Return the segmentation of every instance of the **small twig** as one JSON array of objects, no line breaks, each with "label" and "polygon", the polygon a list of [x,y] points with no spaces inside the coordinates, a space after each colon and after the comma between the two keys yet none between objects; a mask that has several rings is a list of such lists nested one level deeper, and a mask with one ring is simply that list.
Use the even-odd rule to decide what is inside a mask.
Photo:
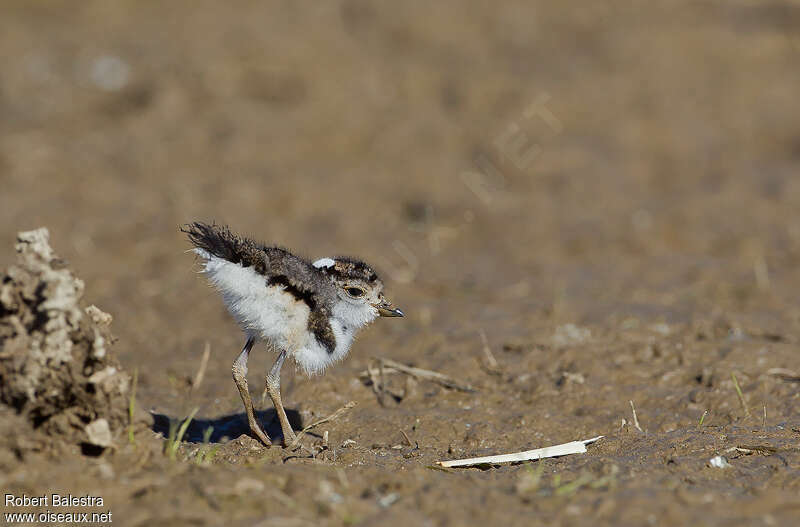
[{"label": "small twig", "polygon": [[782,368],[772,368],[766,371],[767,375],[778,377],[782,380],[789,382],[800,382],[800,373],[788,369]]},{"label": "small twig", "polygon": [[210,355],[210,344],[206,341],[204,350],[197,373],[192,383],[191,391],[193,391],[199,388],[204,378],[208,363]]},{"label": "small twig", "polygon": [[738,381],[734,372],[731,372],[731,375],[734,385],[736,391],[740,402],[743,408],[746,417],[750,417],[751,415],[740,387]]},{"label": "small twig", "polygon": [[[366,369],[361,371],[356,374],[358,378],[366,379],[371,381],[370,374],[370,369],[372,369],[374,374],[378,373],[377,367],[370,365]],[[404,373],[393,369],[389,369],[384,373],[387,375],[400,375]],[[378,360],[373,358],[373,362],[374,361]]]},{"label": "small twig", "polygon": [[639,424],[634,404],[632,400],[629,401],[632,411],[632,412],[634,427],[640,432],[644,433],[642,429]]},{"label": "small twig", "polygon": [[[388,395],[397,401],[401,401],[406,397],[408,392],[407,388],[400,392],[391,388],[387,382],[387,375],[391,373],[400,373],[393,370],[387,370],[379,359],[372,359],[369,364],[367,370],[360,375],[367,373],[374,392],[381,407],[386,407],[386,396]],[[379,362],[376,368],[374,362]]]},{"label": "small twig", "polygon": [[133,376],[131,393],[129,401],[128,414],[129,412],[129,422],[128,435],[129,443],[134,444],[135,442],[134,420],[136,399],[136,393],[138,381],[138,368],[135,368]]},{"label": "small twig", "polygon": [[[387,389],[387,385],[386,381],[385,370],[383,362],[379,361],[378,368],[380,383],[381,391],[382,395],[386,393]],[[382,406],[385,401],[385,398],[380,401]]]},{"label": "small twig", "polygon": [[389,359],[381,358],[376,359],[386,367],[390,368],[417,378],[421,378],[435,382],[447,388],[453,389],[465,392],[474,392],[478,390],[467,384],[462,384],[448,376],[434,371],[408,366]]},{"label": "small twig", "polygon": [[351,401],[328,416],[320,419],[310,424],[301,430],[296,436],[295,440],[286,447],[290,450],[294,450],[300,443],[300,440],[305,434],[307,432],[313,428],[322,424],[335,420],[348,410],[357,405],[356,401]]},{"label": "small twig", "polygon": [[386,379],[379,379],[378,372],[374,369],[371,360],[367,368],[366,372],[372,385],[372,389],[375,394],[379,404],[381,407],[385,407],[384,392],[384,386],[381,381]]},{"label": "small twig", "polygon": [[734,447],[736,451],[747,454],[755,453],[766,456],[772,455],[780,452],[780,449],[770,445],[744,445],[740,446]]},{"label": "small twig", "polygon": [[479,332],[482,341],[483,347],[483,351],[486,357],[488,367],[493,370],[499,370],[499,364],[492,352],[487,339],[485,332],[481,329]]},{"label": "small twig", "polygon": [[136,473],[143,468],[145,464],[149,461],[152,456],[152,449],[144,449],[143,453],[141,457],[133,468],[131,472]]},{"label": "small twig", "polygon": [[403,429],[399,429],[399,430],[404,438],[408,445],[409,446],[414,446],[414,444],[411,440],[407,434]]}]

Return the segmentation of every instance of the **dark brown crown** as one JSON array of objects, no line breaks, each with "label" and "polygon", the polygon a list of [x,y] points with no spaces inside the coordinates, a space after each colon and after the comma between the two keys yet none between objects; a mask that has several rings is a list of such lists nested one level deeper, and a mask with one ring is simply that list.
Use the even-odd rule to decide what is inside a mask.
[{"label": "dark brown crown", "polygon": [[337,278],[346,279],[357,279],[369,283],[376,283],[380,281],[379,277],[371,267],[362,261],[348,257],[334,257],[334,266],[321,267],[322,271]]}]

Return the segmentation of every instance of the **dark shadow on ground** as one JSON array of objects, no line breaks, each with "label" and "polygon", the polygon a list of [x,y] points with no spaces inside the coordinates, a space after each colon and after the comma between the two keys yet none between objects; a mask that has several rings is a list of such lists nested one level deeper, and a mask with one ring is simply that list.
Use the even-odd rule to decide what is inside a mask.
[{"label": "dark shadow on ground", "polygon": [[[245,412],[234,414],[226,415],[215,418],[196,418],[191,421],[183,437],[183,442],[202,443],[207,429],[213,427],[209,440],[212,444],[225,441],[225,438],[234,439],[243,434],[253,435],[250,431]],[[269,436],[274,441],[282,437],[281,428],[274,409],[256,411],[256,417],[262,428]],[[152,430],[166,437],[170,436],[170,424],[174,422],[175,430],[180,424],[181,418],[152,412],[153,420]],[[287,417],[294,430],[302,429],[302,420],[300,415],[296,410],[286,409]]]}]

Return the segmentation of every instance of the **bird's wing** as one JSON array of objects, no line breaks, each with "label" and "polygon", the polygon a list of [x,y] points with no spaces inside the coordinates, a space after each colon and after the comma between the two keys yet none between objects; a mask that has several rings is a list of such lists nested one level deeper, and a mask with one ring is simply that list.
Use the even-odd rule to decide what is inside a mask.
[{"label": "bird's wing", "polygon": [[336,295],[333,284],[320,270],[314,267],[308,262],[282,249],[274,247],[263,247],[271,274],[267,283],[278,283],[284,285],[286,291],[291,293],[295,298],[306,303],[310,311],[308,322],[308,328],[314,335],[319,344],[325,348],[328,353],[333,353],[336,346],[336,339],[329,322]]},{"label": "bird's wing", "polygon": [[307,305],[310,311],[308,327],[314,334],[320,344],[332,353],[335,346],[335,338],[329,324],[329,318],[336,296],[333,284],[322,272],[304,259],[280,247],[268,246],[232,232],[227,226],[195,222],[181,228],[195,247],[211,255],[242,266],[251,268],[257,273],[264,276],[267,284],[283,285],[286,291]]}]

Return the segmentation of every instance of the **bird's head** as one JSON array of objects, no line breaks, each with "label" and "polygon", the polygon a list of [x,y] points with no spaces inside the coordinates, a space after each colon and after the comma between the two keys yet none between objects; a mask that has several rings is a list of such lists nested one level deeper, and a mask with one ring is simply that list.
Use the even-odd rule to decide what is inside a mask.
[{"label": "bird's head", "polygon": [[344,257],[324,258],[314,261],[313,266],[321,270],[334,284],[338,300],[334,306],[334,316],[346,324],[356,327],[361,327],[372,321],[379,316],[388,317],[404,317],[403,312],[395,307],[383,294],[383,282],[369,265],[361,261]]}]

